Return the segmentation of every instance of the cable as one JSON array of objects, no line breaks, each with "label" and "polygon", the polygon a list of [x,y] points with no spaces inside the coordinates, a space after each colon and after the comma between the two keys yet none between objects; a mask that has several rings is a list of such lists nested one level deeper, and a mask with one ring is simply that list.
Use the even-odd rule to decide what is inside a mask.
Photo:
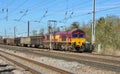
[{"label": "cable", "polygon": [[[48,13],[48,10],[46,10],[45,14],[40,18],[40,21],[36,21],[34,22],[39,22],[44,18],[46,17],[46,12]],[[41,4],[43,5],[39,4],[42,5],[38,7],[42,7],[49,6],[50,8],[50,4],[48,5],[49,4],[45,5]],[[29,11],[33,9],[34,9],[34,10],[38,8],[33,8],[37,6],[35,6],[31,8],[27,8],[29,9]],[[49,1],[48,3],[50,3]],[[45,2],[44,4],[46,4]],[[55,1],[54,2],[55,4]],[[52,4],[53,4],[53,3],[52,2]],[[29,12],[29,14],[30,14],[30,13]]]},{"label": "cable", "polygon": [[35,20],[34,22],[36,22],[41,23],[42,19],[46,17],[46,15],[48,12],[49,11],[45,11],[45,12],[42,17],[41,17],[39,21]]},{"label": "cable", "polygon": [[17,6],[14,10],[10,11],[11,14],[15,13],[16,9],[17,10],[25,4],[28,0],[24,0],[21,4]]},{"label": "cable", "polygon": [[[113,9],[119,8],[120,6],[114,6],[116,7],[106,8],[108,9],[97,10],[96,13],[105,11]],[[77,17],[83,16],[87,15],[92,14],[92,11],[89,12],[84,14],[72,16],[72,18]],[[66,18],[69,19],[71,18]]]},{"label": "cable", "polygon": [[18,20],[19,21],[25,16],[28,11],[27,9],[25,12]]},{"label": "cable", "polygon": [[[86,4],[90,2],[87,0],[88,1],[84,1],[80,3],[79,2],[75,2],[78,3],[74,5],[76,6],[71,6],[66,8],[68,9],[64,8],[63,10],[61,7],[62,10],[55,11],[58,12],[63,11],[64,13],[68,12],[66,13],[71,12],[73,12],[73,8],[74,10],[77,6],[78,7],[83,6],[84,2]],[[63,7],[63,6],[64,5],[60,6]],[[67,4],[67,6],[68,6],[68,5]],[[77,9],[78,9],[79,8],[77,8]]]},{"label": "cable", "polygon": [[107,8],[109,9],[104,9],[96,11],[96,12],[100,12],[109,10],[119,8],[120,6],[114,6],[116,7]]},{"label": "cable", "polygon": [[[76,4],[76,6],[71,7],[70,6],[69,11],[74,11],[72,10],[76,9],[82,8],[83,5],[86,6],[86,4],[90,3],[90,1],[83,1],[83,2]],[[85,3],[85,4],[84,5],[84,3]]]}]

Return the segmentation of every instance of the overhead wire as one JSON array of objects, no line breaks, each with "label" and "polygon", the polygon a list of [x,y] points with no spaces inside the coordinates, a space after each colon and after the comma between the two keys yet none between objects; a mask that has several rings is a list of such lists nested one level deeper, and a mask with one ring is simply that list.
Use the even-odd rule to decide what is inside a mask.
[{"label": "overhead wire", "polygon": [[[24,11],[26,12],[23,11],[20,11],[20,13],[23,13],[22,16],[19,16],[21,17],[17,20],[14,21],[19,21],[19,23],[21,19],[26,15],[28,15],[26,13],[31,10],[28,8]],[[25,0],[24,2],[26,2]],[[32,7],[33,7],[33,6],[32,5]]]},{"label": "overhead wire", "polygon": [[[81,6],[83,6],[84,3],[86,4],[87,3],[88,5],[89,1],[84,1],[84,2],[82,2],[81,4],[77,5],[72,8],[72,7],[69,8],[69,11],[74,12],[75,14],[76,10],[75,9],[77,9],[78,10],[78,8],[80,8]],[[105,1],[106,2],[100,1],[96,3],[100,3],[100,4],[107,3],[108,1]],[[113,3],[112,3],[113,4]],[[82,5],[81,5],[82,4]],[[85,5],[86,6],[86,5]],[[77,7],[76,7],[77,6]],[[63,11],[63,10],[62,10]],[[68,13],[68,12],[67,13]]]},{"label": "overhead wire", "polygon": [[[90,2],[87,0],[88,1],[79,2],[81,3],[77,2],[79,3],[75,5],[77,6],[69,7],[69,9],[67,10],[72,11],[75,9],[79,9],[83,7],[81,6],[86,6],[87,3],[87,6]],[[84,3],[85,3],[85,4],[84,5]]]},{"label": "overhead wire", "polygon": [[19,21],[25,16],[28,11],[27,9],[23,14],[18,20]]},{"label": "overhead wire", "polygon": [[16,8],[9,12],[12,14],[14,13],[25,4],[28,0],[24,0],[23,2],[19,4]]},{"label": "overhead wire", "polygon": [[[41,8],[42,10],[45,6],[46,9],[47,7],[50,8],[52,6],[50,5],[55,5],[55,4],[57,0],[54,0],[54,2],[51,2],[51,4],[44,3],[48,5],[41,5],[39,9]],[[34,22],[39,22],[39,24],[42,20],[44,18],[48,16],[47,14],[49,13],[48,9],[44,11],[46,12],[41,16],[40,20]],[[50,3],[49,1],[48,3]],[[31,9],[30,7],[29,9]],[[37,19],[39,19],[38,17]]]},{"label": "overhead wire", "polygon": [[[75,13],[77,12],[75,10],[72,10],[72,9],[75,9],[79,7],[81,7],[77,5],[75,7],[71,8],[69,6],[68,7],[67,6],[65,11],[63,11],[64,13],[63,14],[66,16],[66,19],[71,19],[75,17],[86,16],[86,15],[89,15],[92,14],[92,10],[91,11],[85,12],[83,14],[77,15]],[[108,10],[116,9],[119,8],[120,6],[103,6],[103,7],[101,6],[101,7],[97,7],[97,8],[102,8],[99,10],[96,11],[96,13],[103,12],[103,11],[108,11]],[[40,18],[40,22],[42,19],[49,15],[49,16],[53,16],[53,14],[48,14],[48,12],[50,13],[49,11],[45,10],[46,11],[45,14],[43,14],[43,16],[41,16],[41,18]],[[48,8],[52,7],[52,5],[55,5],[53,3],[44,6],[40,5],[41,6],[39,9],[43,8],[43,7],[48,7]],[[16,11],[19,10],[19,8],[21,8],[21,6],[17,8],[17,10]],[[70,17],[67,17],[68,14],[70,15]],[[32,9],[32,8],[28,8],[28,9]],[[68,12],[68,10],[72,12]],[[21,21],[22,15],[20,19]],[[104,3],[104,2],[101,2],[101,3]],[[37,5],[36,7],[38,7]],[[27,0],[24,1],[27,1]],[[45,3],[43,4],[44,5]],[[22,5],[23,6],[24,4]],[[107,2],[107,1],[106,2]],[[55,2],[56,3],[56,2]],[[99,2],[98,3],[99,3]],[[112,3],[113,4],[113,3]],[[48,6],[49,6],[49,7]],[[34,8],[33,8],[34,9]],[[58,9],[59,10],[59,9]],[[84,10],[83,10],[84,11]],[[79,12],[78,13],[79,13]],[[56,13],[57,14],[57,13]],[[48,14],[48,15],[47,15]],[[74,15],[73,14],[74,14]]]},{"label": "overhead wire", "polygon": [[[64,16],[66,17],[60,21],[61,24],[61,22],[65,23],[69,20],[68,19],[72,18],[73,13],[74,15],[74,10],[73,9],[77,7],[75,6],[70,7],[68,9],[68,6],[66,10],[68,11],[65,12],[65,16],[67,12],[67,14],[70,13],[69,16],[68,17]],[[83,3],[82,1],[81,5]],[[78,3],[79,5],[81,4],[79,3]],[[76,6],[79,7],[81,6]],[[84,2],[86,2],[85,0]],[[88,1],[87,0],[87,2],[88,2]],[[71,11],[72,12],[70,12],[70,11]]]},{"label": "overhead wire", "polygon": [[42,23],[41,22],[43,18],[45,18],[48,12],[49,11],[45,11],[45,12],[41,18],[39,19],[41,20],[35,20],[34,22]]},{"label": "overhead wire", "polygon": [[[96,13],[97,13],[110,10],[112,9],[116,9],[120,7],[120,6],[116,6],[114,7],[108,8],[100,10],[97,10]],[[84,14],[79,15],[75,15],[71,17],[71,18],[83,16],[88,15],[93,13],[92,10],[91,11]],[[67,19],[69,19],[68,17]]]},{"label": "overhead wire", "polygon": [[0,18],[4,20],[4,19],[8,20],[8,4],[9,5],[13,4],[14,1],[12,0],[5,5],[7,6],[2,7],[2,12],[6,12],[7,13],[4,17],[3,15],[3,18]]},{"label": "overhead wire", "polygon": [[[66,11],[65,15],[69,14],[68,13],[68,11]],[[106,0],[106,2],[107,2],[107,1]]]},{"label": "overhead wire", "polygon": [[[79,7],[83,5],[83,3],[86,3],[84,2],[89,3],[88,1],[85,1],[81,3],[77,2],[75,3],[78,3],[74,6],[69,6],[67,9],[67,13],[71,11],[72,13],[74,8],[75,9],[77,5]],[[66,12],[66,8],[62,6],[61,7],[65,8],[61,10],[57,10],[56,12],[64,11],[65,14]],[[68,0],[68,1],[69,1],[70,0]],[[72,5],[72,4],[71,3],[71,5]],[[68,5],[67,4],[67,6],[68,6]]]},{"label": "overhead wire", "polygon": [[95,12],[100,12],[107,11],[112,9],[116,9],[120,7],[120,4],[119,6],[115,6],[110,8],[99,10]]},{"label": "overhead wire", "polygon": [[[66,16],[68,13],[68,11],[66,11],[65,14]],[[43,4],[43,7],[49,6],[49,4],[47,5],[44,6]],[[50,16],[51,15],[52,17],[52,14],[48,15]],[[24,2],[28,0],[26,0],[23,2],[26,3]],[[20,6],[19,4],[18,8]],[[74,11],[73,11],[74,13],[76,12]],[[67,9],[69,9],[68,7]],[[88,1],[87,2],[88,4]],[[107,2],[107,1],[106,0],[106,2]],[[23,3],[23,5],[24,5],[24,4]],[[78,5],[77,4],[77,6],[78,6]],[[29,9],[29,8],[28,7],[28,9]],[[70,7],[70,9],[71,9],[71,8]],[[74,9],[74,8],[73,7],[73,9]],[[47,16],[47,15],[46,14],[46,16]],[[42,15],[42,17],[43,17],[43,16]]]},{"label": "overhead wire", "polygon": [[[74,12],[69,12],[68,11],[68,7],[64,10],[66,11],[63,11],[65,15],[65,16],[69,14],[67,13],[71,13],[70,14]],[[55,12],[50,13],[49,11],[50,15],[57,13],[61,12],[60,11],[61,10],[59,10],[54,13]],[[68,6],[68,5],[67,4],[67,6]]]},{"label": "overhead wire", "polygon": [[[39,5],[30,6],[26,9],[29,10],[29,15],[31,10],[33,10],[31,11],[35,10],[38,6],[41,7],[46,5],[43,5],[47,3],[45,2],[41,4],[39,3],[38,2]],[[40,19],[40,21],[45,17],[47,16],[45,16],[46,12]],[[46,2],[51,3],[49,1]],[[47,12],[49,11],[47,10],[46,10]],[[21,16],[22,17],[24,14]],[[31,8],[30,9],[30,7],[31,7]]]},{"label": "overhead wire", "polygon": [[[12,14],[15,13],[15,12],[16,11],[23,6],[26,2],[27,3],[28,0],[24,0],[22,3],[17,6],[14,10],[16,10],[14,12],[12,9],[13,13],[11,11]],[[25,11],[28,10],[27,8]]]},{"label": "overhead wire", "polygon": [[[33,8],[28,8],[29,10],[34,8],[32,7]],[[41,5],[44,6],[45,8],[45,5]],[[47,5],[49,6],[48,3]],[[25,4],[25,1],[24,2]],[[19,6],[18,5],[18,7],[19,7]]]}]

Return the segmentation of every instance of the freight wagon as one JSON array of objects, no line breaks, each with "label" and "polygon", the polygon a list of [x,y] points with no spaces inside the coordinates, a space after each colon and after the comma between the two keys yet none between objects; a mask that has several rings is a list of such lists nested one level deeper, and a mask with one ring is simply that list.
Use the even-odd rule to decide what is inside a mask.
[{"label": "freight wagon", "polygon": [[15,39],[14,42],[15,40],[15,45],[20,46],[33,47],[43,47],[43,36],[31,36],[29,37],[19,37],[15,38]]},{"label": "freight wagon", "polygon": [[4,38],[3,40],[4,44],[9,45],[14,45],[14,38]]},{"label": "freight wagon", "polygon": [[44,39],[43,35],[39,36],[30,36],[30,45],[33,47],[40,47],[40,48],[44,47],[43,44],[43,37]]},{"label": "freight wagon", "polygon": [[0,38],[0,44],[3,44],[3,40],[4,39]]},{"label": "freight wagon", "polygon": [[20,46],[21,38],[22,37],[17,37],[15,38],[14,39],[14,45],[16,46]]}]

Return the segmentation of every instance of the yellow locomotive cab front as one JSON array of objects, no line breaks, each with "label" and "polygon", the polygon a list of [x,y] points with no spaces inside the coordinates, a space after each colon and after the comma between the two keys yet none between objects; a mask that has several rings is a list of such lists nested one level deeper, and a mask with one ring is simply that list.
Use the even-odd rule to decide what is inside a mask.
[{"label": "yellow locomotive cab front", "polygon": [[75,43],[77,45],[75,46],[80,46],[80,48],[85,41],[86,43],[86,39],[84,38],[72,38],[72,43]]}]

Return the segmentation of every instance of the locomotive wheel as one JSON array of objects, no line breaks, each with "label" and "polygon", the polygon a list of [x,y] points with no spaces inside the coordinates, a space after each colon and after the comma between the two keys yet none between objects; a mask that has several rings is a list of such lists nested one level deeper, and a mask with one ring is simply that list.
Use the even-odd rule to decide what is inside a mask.
[{"label": "locomotive wheel", "polygon": [[60,44],[57,44],[57,49],[60,50],[62,49]]},{"label": "locomotive wheel", "polygon": [[68,49],[68,51],[72,51],[73,49],[73,48],[69,46]]},{"label": "locomotive wheel", "polygon": [[79,47],[75,47],[76,51],[79,52],[80,50],[80,48]]},{"label": "locomotive wheel", "polygon": [[80,51],[81,53],[84,52],[85,48],[84,44],[80,49],[79,53]]}]

